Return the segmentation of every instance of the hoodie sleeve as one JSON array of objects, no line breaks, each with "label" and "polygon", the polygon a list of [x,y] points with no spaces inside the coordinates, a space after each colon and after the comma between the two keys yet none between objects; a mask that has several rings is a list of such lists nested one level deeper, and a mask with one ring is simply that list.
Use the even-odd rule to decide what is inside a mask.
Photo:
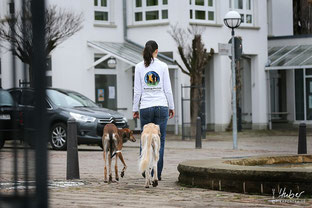
[{"label": "hoodie sleeve", "polygon": [[171,83],[169,73],[168,67],[169,66],[165,65],[164,72],[164,92],[166,96],[168,103],[168,105],[169,109],[173,110],[174,108],[173,93],[172,95]]},{"label": "hoodie sleeve", "polygon": [[139,109],[139,103],[141,98],[142,92],[142,88],[140,76],[139,68],[138,64],[135,68],[134,86],[134,90],[133,103],[133,112],[137,112]]}]

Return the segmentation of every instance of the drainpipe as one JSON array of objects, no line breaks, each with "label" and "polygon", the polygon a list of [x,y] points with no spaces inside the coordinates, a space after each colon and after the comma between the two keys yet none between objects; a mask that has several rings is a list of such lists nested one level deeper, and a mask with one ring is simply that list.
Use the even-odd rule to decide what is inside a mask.
[{"label": "drainpipe", "polygon": [[123,0],[123,30],[124,40],[127,41],[127,11],[126,4],[127,6],[126,1],[126,0]]}]

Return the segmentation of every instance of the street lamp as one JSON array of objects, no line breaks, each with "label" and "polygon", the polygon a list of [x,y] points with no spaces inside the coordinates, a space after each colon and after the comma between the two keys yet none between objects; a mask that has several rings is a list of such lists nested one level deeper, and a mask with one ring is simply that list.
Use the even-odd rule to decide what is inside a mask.
[{"label": "street lamp", "polygon": [[232,42],[231,40],[232,61],[231,65],[232,71],[232,105],[233,117],[232,122],[233,140],[233,149],[237,149],[237,119],[236,100],[236,89],[235,60],[235,48],[234,29],[239,27],[241,23],[241,17],[239,13],[235,11],[229,11],[225,16],[224,20],[224,24],[231,29],[232,29]]}]

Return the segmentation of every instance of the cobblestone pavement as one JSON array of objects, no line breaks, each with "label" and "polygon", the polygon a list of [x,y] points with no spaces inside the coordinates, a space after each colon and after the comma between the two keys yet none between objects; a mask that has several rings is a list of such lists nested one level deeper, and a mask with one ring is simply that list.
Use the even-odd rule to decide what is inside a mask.
[{"label": "cobblestone pavement", "polygon": [[[102,152],[100,148],[96,146],[89,146],[83,145],[79,146],[80,180],[75,182],[85,185],[72,186],[63,186],[50,188],[49,195],[49,201],[50,207],[143,207],[151,206],[154,207],[312,207],[312,200],[306,196],[296,200],[273,201],[273,196],[248,195],[180,186],[177,182],[178,174],[177,167],[179,163],[185,160],[214,158],[227,157],[236,157],[258,155],[287,154],[296,154],[298,138],[295,134],[284,132],[282,136],[277,136],[274,134],[260,131],[258,132],[246,132],[238,134],[238,150],[233,150],[232,137],[230,133],[209,133],[202,144],[202,149],[195,149],[195,140],[181,141],[181,137],[177,137],[173,135],[167,135],[165,151],[165,160],[162,180],[156,188],[144,188],[144,180],[138,170],[139,144],[139,136],[137,135],[137,142],[133,143],[129,142],[125,143],[123,153],[126,163],[128,166],[124,177],[118,182],[108,184],[103,182],[103,165]],[[50,181],[56,181],[58,184],[62,182],[67,183],[66,178],[66,152],[52,150],[48,152],[50,168],[49,177]],[[312,154],[311,136],[308,137],[308,153]],[[119,160],[118,166],[121,171],[122,165]],[[1,158],[5,157],[4,153]]]}]

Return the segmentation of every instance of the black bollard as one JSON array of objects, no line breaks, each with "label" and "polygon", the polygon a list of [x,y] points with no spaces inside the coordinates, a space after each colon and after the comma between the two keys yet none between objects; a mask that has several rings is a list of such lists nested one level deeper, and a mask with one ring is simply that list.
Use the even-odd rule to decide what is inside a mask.
[{"label": "black bollard", "polygon": [[299,130],[298,145],[298,154],[307,154],[307,149],[306,132],[306,125],[305,123],[301,123],[299,126]]},{"label": "black bollard", "polygon": [[77,124],[74,118],[70,118],[67,122],[67,176],[67,180],[76,179],[80,179],[79,168],[78,150],[77,143]]},{"label": "black bollard", "polygon": [[201,135],[201,118],[199,117],[197,117],[196,126],[196,140],[195,145],[196,149],[200,149],[202,148]]}]

